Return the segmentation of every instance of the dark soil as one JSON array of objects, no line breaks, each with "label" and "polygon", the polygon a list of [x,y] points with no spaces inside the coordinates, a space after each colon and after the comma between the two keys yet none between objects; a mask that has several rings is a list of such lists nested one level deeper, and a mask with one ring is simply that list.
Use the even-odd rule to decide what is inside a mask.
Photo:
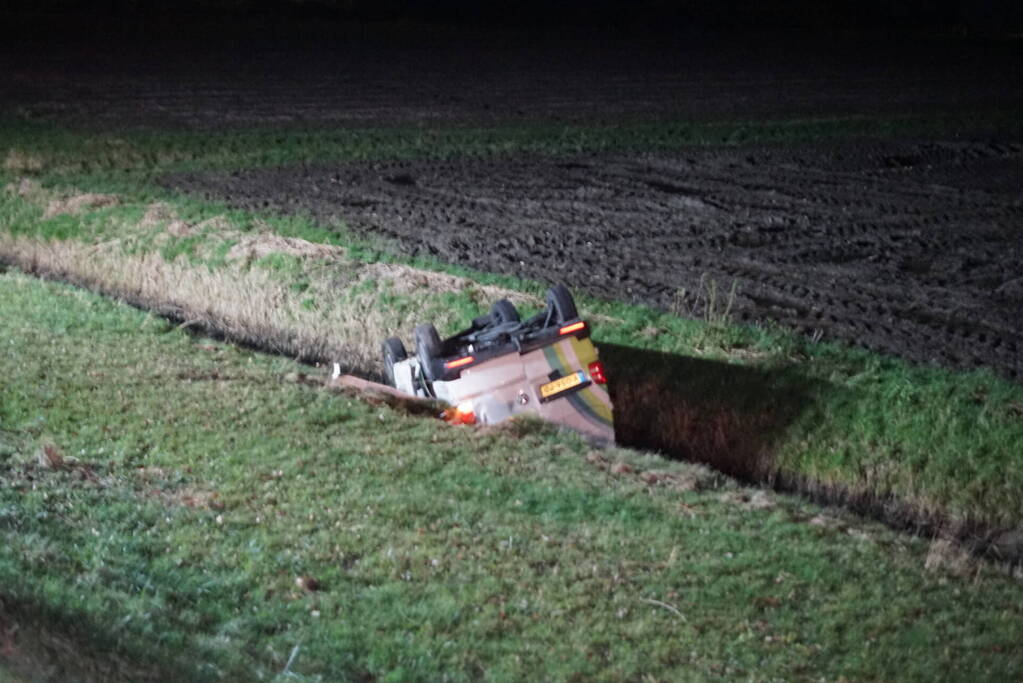
[{"label": "dark soil", "polygon": [[243,209],[307,212],[327,226],[340,217],[359,233],[392,238],[407,254],[429,254],[448,262],[547,282],[564,281],[573,288],[605,298],[641,302],[686,313],[723,312],[734,282],[733,317],[748,321],[773,320],[804,333],[846,342],[922,362],[960,368],[988,367],[1016,380],[1023,377],[1023,194],[1023,144],[1015,142],[862,142],[825,146],[700,148],[667,153],[638,153],[549,158],[462,159],[280,168],[231,173],[177,175],[164,182],[187,192],[209,193]]},{"label": "dark soil", "polygon": [[[719,311],[735,282],[734,316],[747,320],[773,319],[796,329],[924,361],[959,367],[989,366],[1015,379],[1023,375],[1019,352],[1023,298],[1023,269],[1018,266],[1022,225],[1023,149],[1014,134],[989,130],[986,137],[823,146],[699,149],[671,153],[393,163],[253,171],[235,175],[180,176],[167,181],[182,190],[213,193],[243,207],[310,212],[327,225],[339,217],[361,232],[395,238],[404,252],[546,281],[560,280],[594,294],[701,314],[708,307],[709,283],[715,283]],[[443,29],[423,24],[339,25],[313,36],[269,39],[237,32],[181,41],[168,32],[125,34],[112,41],[15,39],[0,42],[0,114],[108,131],[143,128],[311,127],[572,122],[797,120],[818,118],[965,117],[972,111],[1007,113],[1023,109],[1023,41],[984,41],[948,34],[739,32],[723,33],[656,27],[630,16],[616,30],[538,31]]]},{"label": "dark soil", "polygon": [[243,126],[286,127],[461,123],[484,126],[507,121],[592,123],[631,120],[757,120],[948,112],[1023,105],[1023,46],[1019,42],[972,41],[949,35],[841,34],[750,31],[726,33],[630,24],[640,16],[628,16],[617,30],[527,31],[440,28],[427,25],[351,25],[334,27],[330,35],[269,39],[226,34],[182,41],[170,30],[127,33],[106,41],[92,40],[0,41],[0,112],[90,128],[220,129]]}]

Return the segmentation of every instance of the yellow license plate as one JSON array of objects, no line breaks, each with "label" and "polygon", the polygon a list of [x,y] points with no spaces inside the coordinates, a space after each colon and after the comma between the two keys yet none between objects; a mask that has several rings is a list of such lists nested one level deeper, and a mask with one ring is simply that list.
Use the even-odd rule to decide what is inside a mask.
[{"label": "yellow license plate", "polygon": [[570,375],[565,376],[542,385],[539,388],[541,399],[544,400],[549,399],[561,393],[581,385],[585,380],[585,376],[582,371],[578,371]]}]

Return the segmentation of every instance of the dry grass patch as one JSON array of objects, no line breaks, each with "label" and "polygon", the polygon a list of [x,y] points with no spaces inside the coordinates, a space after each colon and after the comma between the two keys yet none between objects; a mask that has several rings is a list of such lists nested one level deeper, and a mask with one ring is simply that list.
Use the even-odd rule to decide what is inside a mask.
[{"label": "dry grass patch", "polygon": [[924,564],[924,568],[931,571],[947,571],[958,576],[967,577],[978,571],[978,561],[958,544],[949,539],[936,538],[931,542]]},{"label": "dry grass patch", "polygon": [[342,331],[347,327],[357,329],[358,317],[328,316],[303,310],[297,295],[266,270],[225,268],[214,271],[190,266],[183,258],[169,262],[159,254],[125,254],[114,244],[86,245],[73,242],[45,242],[0,234],[0,250],[18,265],[28,271],[62,278],[127,300],[133,303],[198,326],[206,326],[237,340],[296,357],[310,359],[339,358],[364,360],[366,355],[361,349],[366,340],[356,339],[354,344],[345,344]]},{"label": "dry grass patch", "polygon": [[137,226],[144,230],[151,230],[163,228],[167,234],[176,237],[186,237],[196,233],[196,226],[180,219],[175,211],[170,205],[160,202],[156,202],[148,205],[144,214]]},{"label": "dry grass patch", "polygon": [[120,198],[114,195],[106,194],[86,193],[84,194],[77,194],[61,199],[55,199],[49,202],[43,214],[43,219],[48,219],[60,215],[79,215],[88,210],[120,205]]},{"label": "dry grass patch", "polygon": [[46,220],[60,215],[68,215],[77,216],[94,209],[121,205],[121,198],[114,194],[65,192],[46,189],[36,180],[23,177],[6,185],[4,191],[27,201],[31,204],[44,209],[42,218]]},{"label": "dry grass patch", "polygon": [[[468,293],[474,300],[507,297],[519,303],[538,303],[534,298],[497,287],[480,286],[467,279],[390,264],[363,264],[349,259],[346,249],[268,233],[244,233],[221,215],[198,222],[183,221],[170,205],[152,202],[139,220],[104,222],[112,236],[91,245],[74,240],[46,241],[36,237],[0,233],[0,252],[8,260],[31,272],[62,278],[126,300],[159,313],[260,348],[311,361],[337,361],[347,370],[378,372],[380,340],[395,333],[411,330],[418,321],[410,317],[430,308],[426,303],[450,292]],[[8,191],[47,209],[43,219],[59,214],[80,215],[93,209],[120,203],[114,195],[80,194],[60,197],[27,179],[8,185]],[[172,259],[144,245],[159,247],[186,236],[200,238],[183,253],[203,262],[213,258],[218,247],[235,241],[218,267],[203,267],[179,255]],[[404,313],[382,303],[382,297],[406,296],[410,303]],[[435,319],[438,325],[451,324],[454,313],[441,311]]]},{"label": "dry grass patch", "polygon": [[43,188],[39,182],[30,178],[23,177],[9,183],[4,188],[4,192],[26,200],[33,204],[39,205],[42,197],[48,197],[49,193]]},{"label": "dry grass patch", "polygon": [[760,510],[774,508],[777,504],[776,498],[764,490],[756,490],[748,489],[739,491],[731,491],[723,493],[718,497],[721,502],[739,506],[745,509]]},{"label": "dry grass patch", "polygon": [[177,219],[178,215],[174,208],[168,204],[161,202],[155,202],[147,205],[146,210],[139,223],[139,227],[145,229],[152,229]]},{"label": "dry grass patch", "polygon": [[[636,453],[623,449],[613,448],[606,451],[593,450],[586,455],[585,459],[587,463],[615,477],[629,477],[650,487],[663,487],[681,492],[692,492],[716,489],[724,485],[727,481],[717,473],[703,466],[690,464],[681,465],[676,462],[671,469],[663,467],[664,461],[654,461],[649,458],[637,457]],[[653,463],[659,467],[650,467]]]},{"label": "dry grass patch", "polygon": [[[420,270],[404,265],[379,263],[367,264],[352,260],[344,248],[273,234],[269,225],[255,233],[243,231],[222,215],[197,222],[183,220],[173,206],[163,202],[148,203],[140,219],[103,221],[103,235],[93,234],[93,245],[71,240],[48,241],[35,236],[0,234],[0,249],[7,259],[32,272],[64,278],[248,344],[306,360],[338,361],[344,368],[373,373],[378,370],[379,344],[387,336],[409,332],[420,321],[412,316],[429,315],[439,328],[457,324],[460,313],[439,302],[446,296],[457,293],[485,309],[495,299],[506,298],[519,305],[542,306],[538,298],[499,287],[478,284],[466,278]],[[62,215],[85,217],[92,210],[123,204],[116,195],[53,191],[28,178],[7,185],[6,191],[44,210],[43,220]],[[401,311],[383,302],[403,298],[407,304]],[[217,267],[201,267],[199,263],[215,263]]]},{"label": "dry grass patch", "polygon": [[471,289],[476,295],[475,299],[485,301],[488,305],[498,299],[507,299],[517,306],[522,305],[540,307],[544,303],[535,296],[496,286],[480,284],[470,279],[449,274],[423,270],[400,264],[384,263],[373,263],[365,266],[362,270],[362,280],[371,279],[388,284],[393,293],[401,295],[414,295],[425,291],[437,294],[464,292]]},{"label": "dry grass patch", "polygon": [[207,233],[236,233],[237,229],[229,220],[222,216],[216,216],[197,222],[189,222],[181,219],[173,207],[161,202],[156,202],[148,205],[144,214],[135,226],[128,226],[132,229],[141,229],[141,231],[155,231],[157,235],[157,241],[164,241],[168,237],[182,238]]},{"label": "dry grass patch", "polygon": [[3,167],[5,170],[17,173],[40,173],[45,167],[45,161],[41,156],[15,148],[11,148],[8,152],[4,160]]},{"label": "dry grass patch", "polygon": [[231,260],[243,260],[249,262],[274,254],[285,254],[301,258],[338,259],[343,258],[346,253],[344,249],[327,245],[313,243],[299,238],[285,237],[273,234],[262,234],[258,235],[244,235],[240,240],[227,254],[227,258]]},{"label": "dry grass patch", "polygon": [[137,480],[145,487],[141,493],[142,497],[160,500],[163,504],[220,511],[226,507],[218,492],[191,486],[166,486],[176,474],[162,467],[152,466],[143,466],[135,469],[134,473]]}]

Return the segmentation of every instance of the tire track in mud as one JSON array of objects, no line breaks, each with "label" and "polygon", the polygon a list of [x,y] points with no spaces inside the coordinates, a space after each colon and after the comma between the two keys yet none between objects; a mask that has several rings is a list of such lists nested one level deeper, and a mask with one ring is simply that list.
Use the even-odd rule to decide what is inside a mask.
[{"label": "tire track in mud", "polygon": [[[361,233],[391,238],[408,254],[430,254],[452,263],[544,281],[560,280],[596,296],[671,308],[680,292],[697,293],[704,281],[715,281],[719,293],[737,287],[731,310],[738,320],[774,320],[790,328],[918,361],[960,368],[989,367],[1013,379],[1023,379],[1019,340],[1023,337],[1023,200],[1023,145],[1015,142],[871,141],[828,146],[703,148],[664,153],[610,154],[558,158],[530,157],[385,162],[178,175],[163,179],[169,187],[217,196],[238,207],[309,213],[325,225],[339,218]],[[687,300],[697,314],[706,301]]]}]

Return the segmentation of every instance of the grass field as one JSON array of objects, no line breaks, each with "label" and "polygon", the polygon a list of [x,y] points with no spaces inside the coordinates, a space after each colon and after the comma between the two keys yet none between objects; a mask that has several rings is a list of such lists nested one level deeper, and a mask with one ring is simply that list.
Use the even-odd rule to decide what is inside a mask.
[{"label": "grass field", "polygon": [[708,470],[622,449],[594,451],[579,438],[527,422],[500,429],[456,428],[302,382],[303,366],[190,335],[164,320],[70,287],[10,273],[1,277],[0,315],[7,321],[0,383],[0,628],[4,667],[61,681],[69,671],[88,679],[401,680],[549,678],[666,680],[684,678],[977,680],[1019,678],[1023,587],[940,542],[934,544],[792,498],[741,487]]},{"label": "grass field", "polygon": [[[388,245],[355,237],[339,222],[328,230],[300,216],[286,218],[232,211],[213,202],[176,197],[152,184],[159,174],[173,169],[224,168],[327,159],[575,150],[719,143],[736,140],[788,142],[855,135],[900,135],[910,130],[949,133],[964,122],[948,119],[794,121],[763,124],[638,125],[613,128],[406,129],[348,132],[184,134],[134,133],[124,136],[76,133],[22,123],[5,129],[7,191],[0,198],[3,250],[10,261],[79,281],[251,344],[309,360],[340,359],[347,368],[374,373],[380,338],[428,319],[451,331],[501,295],[529,308],[544,286],[396,256]],[[704,320],[687,320],[684,309],[668,313],[610,302],[582,300],[584,312],[593,318],[613,375],[620,441],[676,454],[745,478],[783,482],[787,486],[848,500],[903,523],[951,534],[1002,557],[1015,557],[1013,530],[1023,524],[1023,466],[1017,444],[1023,441],[1023,388],[985,372],[957,373],[918,367],[863,351],[812,343],[771,327],[736,327],[726,320],[727,292],[695,292],[711,302]],[[986,114],[972,123],[1016,130],[1009,114]]]},{"label": "grass field", "polygon": [[[162,172],[338,159],[581,150],[896,134],[962,125],[953,120],[819,121],[748,125],[406,130],[346,132],[108,135],[16,123],[0,128],[0,258],[26,270],[61,277],[150,308],[150,315],[71,288],[10,273],[0,279],[4,353],[0,354],[0,663],[15,675],[94,680],[139,679],[318,680],[520,678],[531,672],[556,678],[668,680],[682,678],[1019,679],[1020,583],[969,557],[963,547],[1018,560],[1023,513],[1023,388],[985,372],[949,373],[835,345],[816,344],[772,327],[738,327],[726,320],[727,292],[700,292],[713,301],[705,319],[581,297],[612,377],[619,441],[713,464],[718,470],[853,503],[900,525],[928,525],[922,538],[766,491],[745,488],[711,470],[625,449],[594,451],[578,438],[528,423],[497,430],[457,429],[317,387],[291,359],[330,360],[373,374],[381,336],[431,319],[450,332],[501,295],[535,308],[544,286],[396,256],[389,246],[307,220],[231,211],[217,203],[173,196],[153,183]],[[266,357],[186,333],[205,329],[282,355]],[[1019,126],[1009,114],[988,121],[998,128]]]}]

